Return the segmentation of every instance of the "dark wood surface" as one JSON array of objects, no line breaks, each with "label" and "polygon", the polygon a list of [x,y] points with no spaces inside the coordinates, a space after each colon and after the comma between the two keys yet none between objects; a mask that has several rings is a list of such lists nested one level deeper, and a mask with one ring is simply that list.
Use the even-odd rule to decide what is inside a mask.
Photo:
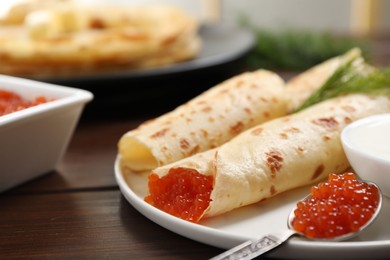
[{"label": "dark wood surface", "polygon": [[[98,116],[82,118],[72,138],[66,153],[55,171],[6,192],[0,195],[0,259],[207,259],[223,251],[221,250],[183,237],[163,228],[149,220],[134,209],[122,196],[114,178],[114,161],[117,154],[117,143],[122,134],[135,127],[143,121],[164,112],[167,107],[158,109],[149,114],[135,113],[134,108],[118,118],[110,118],[109,114],[115,114],[114,110],[103,118]],[[389,41],[380,39],[377,43],[378,50],[375,54],[379,65],[389,66]],[[145,105],[148,106],[148,100],[144,100]],[[285,74],[286,78],[292,74]]]},{"label": "dark wood surface", "polygon": [[62,259],[66,258],[83,259],[206,259],[220,252],[220,249],[205,245],[180,236],[165,229],[152,222],[136,211],[122,196],[115,182],[113,166],[117,152],[116,145],[119,138],[125,132],[139,124],[140,120],[136,119],[124,120],[81,121],[74,135],[66,153],[57,170],[0,195],[0,259]]}]

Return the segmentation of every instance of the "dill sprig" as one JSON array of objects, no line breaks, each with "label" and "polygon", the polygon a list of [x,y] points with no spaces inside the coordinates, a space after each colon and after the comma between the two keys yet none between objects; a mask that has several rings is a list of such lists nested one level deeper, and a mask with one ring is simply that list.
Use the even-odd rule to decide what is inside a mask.
[{"label": "dill sprig", "polygon": [[364,93],[376,95],[385,95],[390,96],[390,68],[375,69],[365,64],[358,61],[359,57],[353,57],[340,66],[319,89],[306,99],[304,103],[293,112],[298,112],[310,106],[325,100],[342,95],[357,93]]},{"label": "dill sprig", "polygon": [[328,59],[342,54],[354,47],[358,47],[362,49],[363,55],[366,59],[370,57],[370,41],[361,39],[349,37],[344,37],[326,32],[317,32],[295,29],[283,30],[279,32],[274,32],[269,30],[261,29],[251,25],[247,22],[244,26],[253,32],[255,39],[255,44],[253,48],[248,54],[246,58],[246,65],[251,70],[262,68],[274,70],[302,70],[307,69]]}]

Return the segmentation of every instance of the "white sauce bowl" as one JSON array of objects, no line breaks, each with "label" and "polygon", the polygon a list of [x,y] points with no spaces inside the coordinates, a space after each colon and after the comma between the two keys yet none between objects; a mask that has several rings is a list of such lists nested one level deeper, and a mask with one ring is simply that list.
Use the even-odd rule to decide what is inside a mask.
[{"label": "white sauce bowl", "polygon": [[354,122],[344,128],[341,134],[341,139],[344,150],[349,161],[352,167],[360,177],[361,179],[371,181],[377,184],[380,187],[382,194],[390,198],[390,114],[383,114],[381,115],[371,116]]}]

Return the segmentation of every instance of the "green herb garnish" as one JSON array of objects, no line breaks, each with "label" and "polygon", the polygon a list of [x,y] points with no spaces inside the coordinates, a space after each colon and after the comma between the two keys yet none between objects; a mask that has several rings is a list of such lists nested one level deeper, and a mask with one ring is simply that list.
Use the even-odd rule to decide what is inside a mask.
[{"label": "green herb garnish", "polygon": [[359,57],[353,57],[348,60],[337,69],[329,79],[300,106],[293,112],[297,112],[322,101],[342,95],[356,93],[365,93],[379,95],[385,95],[390,96],[390,68],[375,69],[359,61]]},{"label": "green herb garnish", "polygon": [[250,23],[247,19],[242,18],[240,22],[242,26],[249,29],[254,33],[255,39],[255,45],[247,57],[246,64],[250,70],[261,68],[277,70],[302,70],[307,69],[328,59],[342,54],[354,47],[358,47],[362,50],[365,57],[369,56],[369,49],[370,45],[369,41],[358,38],[348,37],[344,37],[326,32],[322,32],[293,29],[287,29],[277,32],[258,28]]}]

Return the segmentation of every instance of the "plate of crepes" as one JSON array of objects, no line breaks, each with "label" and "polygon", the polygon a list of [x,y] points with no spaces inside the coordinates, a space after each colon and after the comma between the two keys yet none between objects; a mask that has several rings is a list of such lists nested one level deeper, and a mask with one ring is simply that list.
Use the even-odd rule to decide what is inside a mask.
[{"label": "plate of crepes", "polygon": [[167,4],[144,4],[134,5],[123,3],[88,4],[73,0],[23,0],[15,3],[0,19],[0,73],[9,75],[40,79],[45,81],[72,80],[92,80],[96,78],[133,78],[169,74],[222,64],[242,56],[253,46],[253,35],[246,31],[222,25],[214,26],[203,25],[199,20],[182,8]]},{"label": "plate of crepes", "polygon": [[[330,173],[340,174],[352,170],[341,145],[340,134],[345,126],[361,118],[377,114],[390,113],[390,99],[387,93],[389,86],[383,84],[383,70],[367,64],[359,49],[353,49],[344,54],[325,61],[286,82],[274,72],[262,69],[237,75],[213,87],[172,111],[157,118],[146,122],[124,134],[118,142],[118,154],[115,166],[116,179],[123,195],[139,212],[156,223],[182,236],[214,246],[227,249],[250,239],[254,239],[286,229],[288,214],[298,200],[308,194],[311,186],[327,178]],[[390,214],[390,198],[384,198],[382,210],[377,220],[358,236],[343,242],[333,242],[315,241],[294,237],[284,245],[270,252],[268,257],[305,259],[338,258],[370,259],[390,256],[390,228],[388,221]]]}]

